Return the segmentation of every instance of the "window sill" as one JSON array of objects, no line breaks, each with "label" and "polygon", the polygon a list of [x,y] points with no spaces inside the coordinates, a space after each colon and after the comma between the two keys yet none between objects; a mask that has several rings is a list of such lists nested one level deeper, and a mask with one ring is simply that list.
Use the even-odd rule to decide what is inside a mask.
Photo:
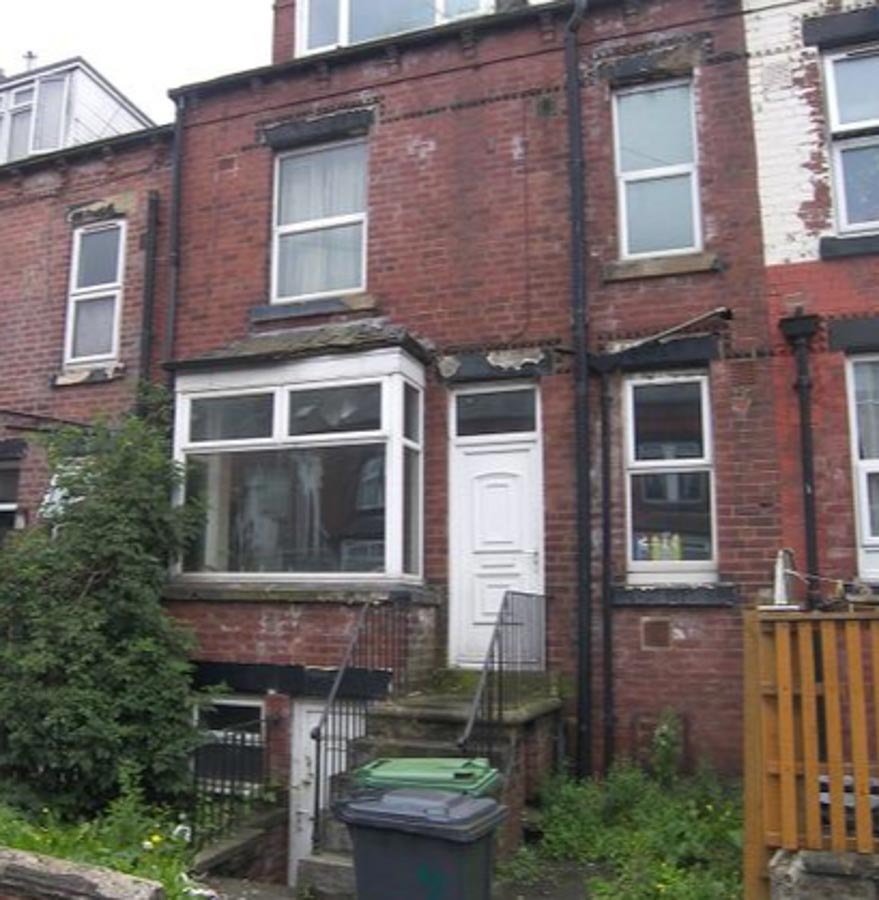
[{"label": "window sill", "polygon": [[106,363],[108,364],[78,367],[66,367],[52,378],[52,387],[66,387],[90,384],[100,384],[119,379],[125,376],[125,365],[121,363]]},{"label": "window sill", "polygon": [[611,595],[613,607],[732,607],[736,601],[736,587],[730,583],[716,584],[684,584],[644,586],[617,585],[612,588]]},{"label": "window sill", "polygon": [[821,260],[830,260],[858,256],[879,254],[879,234],[842,237],[825,237],[820,240],[819,249]]},{"label": "window sill", "polygon": [[613,282],[708,272],[720,272],[725,267],[716,253],[702,252],[676,256],[668,256],[616,261],[604,265],[602,275],[604,282]]},{"label": "window sill", "polygon": [[249,312],[249,320],[251,325],[307,318],[340,313],[377,310],[379,303],[373,295],[361,293],[347,296],[322,298],[307,300],[268,304],[252,307]]}]

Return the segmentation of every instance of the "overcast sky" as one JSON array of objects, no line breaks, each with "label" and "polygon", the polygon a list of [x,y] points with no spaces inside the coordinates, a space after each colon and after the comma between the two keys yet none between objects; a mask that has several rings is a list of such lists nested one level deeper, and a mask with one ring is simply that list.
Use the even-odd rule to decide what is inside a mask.
[{"label": "overcast sky", "polygon": [[167,89],[271,63],[271,30],[272,0],[16,0],[4,0],[3,26],[0,30],[0,66],[8,77],[25,70],[24,54],[30,51],[37,55],[36,67],[81,55],[159,125],[173,120],[173,106],[166,96]]}]

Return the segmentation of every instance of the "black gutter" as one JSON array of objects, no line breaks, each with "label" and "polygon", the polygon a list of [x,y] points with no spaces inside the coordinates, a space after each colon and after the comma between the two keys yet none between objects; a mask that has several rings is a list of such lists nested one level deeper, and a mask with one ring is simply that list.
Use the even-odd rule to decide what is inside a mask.
[{"label": "black gutter", "polygon": [[153,349],[154,331],[153,319],[155,304],[155,297],[159,193],[154,190],[149,192],[148,199],[145,241],[144,281],[142,296],[142,317],[140,351],[139,378],[142,382],[149,382],[151,374],[151,361]]},{"label": "black gutter", "polygon": [[817,333],[819,326],[819,316],[798,314],[779,321],[780,329],[794,351],[797,371],[796,388],[799,404],[801,465],[803,497],[807,577],[807,604],[810,609],[816,608],[820,601],[816,503],[815,502],[814,439],[812,420],[812,381],[809,355],[811,338]]},{"label": "black gutter", "polygon": [[[184,96],[176,99],[176,109],[172,155],[172,178],[170,204],[169,263],[169,288],[162,356],[166,362],[174,358],[176,335],[176,321],[179,298],[180,264],[180,236],[184,118],[186,102]],[[173,374],[169,372],[167,379],[169,389],[173,388],[174,379]]]},{"label": "black gutter", "polygon": [[577,777],[584,778],[592,774],[591,722],[592,716],[592,660],[591,647],[592,559],[591,514],[589,375],[587,323],[585,187],[581,87],[577,34],[586,12],[587,0],[576,0],[574,10],[565,28],[564,44],[569,152],[570,217],[571,223],[571,293],[574,376],[575,458],[577,541],[577,725],[575,770]]},{"label": "black gutter", "polygon": [[601,372],[601,395],[600,402],[601,436],[602,526],[602,689],[603,754],[602,759],[604,771],[608,771],[613,763],[615,752],[615,728],[616,724],[613,655],[612,540],[611,513],[612,481],[611,450],[611,372],[604,368]]}]

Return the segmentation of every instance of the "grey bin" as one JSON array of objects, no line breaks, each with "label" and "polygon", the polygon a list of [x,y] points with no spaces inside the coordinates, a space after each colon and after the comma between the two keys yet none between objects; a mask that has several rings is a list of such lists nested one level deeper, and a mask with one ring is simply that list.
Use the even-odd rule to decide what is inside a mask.
[{"label": "grey bin", "polygon": [[358,900],[488,900],[491,890],[495,829],[506,818],[507,810],[493,799],[425,789],[399,789],[358,795],[334,805],[335,815],[348,825],[353,843]]}]

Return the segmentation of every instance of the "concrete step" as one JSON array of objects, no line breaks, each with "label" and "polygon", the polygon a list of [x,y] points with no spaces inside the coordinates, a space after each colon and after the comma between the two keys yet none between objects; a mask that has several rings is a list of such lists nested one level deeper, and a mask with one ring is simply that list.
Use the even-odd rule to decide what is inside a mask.
[{"label": "concrete step", "polygon": [[218,900],[288,900],[295,897],[294,889],[281,885],[267,884],[240,879],[224,878],[210,878],[205,881],[206,885],[214,891]]},{"label": "concrete step", "polygon": [[353,854],[353,849],[347,825],[335,818],[331,811],[327,810],[321,813],[320,826],[320,845],[321,851],[345,855]]},{"label": "concrete step", "polygon": [[314,900],[356,900],[356,889],[353,862],[352,857],[336,853],[318,852],[301,860],[299,864],[297,883],[297,890],[301,893],[309,891]]}]

